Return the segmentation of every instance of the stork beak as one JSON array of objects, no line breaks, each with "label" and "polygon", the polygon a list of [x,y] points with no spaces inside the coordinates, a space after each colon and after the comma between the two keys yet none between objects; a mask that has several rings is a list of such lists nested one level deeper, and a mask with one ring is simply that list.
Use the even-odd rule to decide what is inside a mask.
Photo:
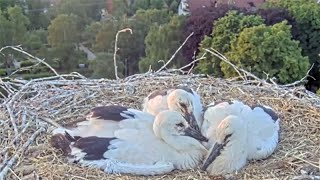
[{"label": "stork beak", "polygon": [[186,117],[187,115],[186,119],[191,127],[195,130],[201,132],[200,129],[200,128],[193,113],[191,112],[192,113],[187,113]]},{"label": "stork beak", "polygon": [[230,136],[231,138],[231,134],[230,134],[226,136],[223,142],[223,143],[219,144],[221,143],[215,143],[206,159],[201,168],[201,170],[205,171],[216,158],[220,155],[221,151],[224,147],[229,141]]},{"label": "stork beak", "polygon": [[207,158],[203,164],[201,168],[201,170],[205,171],[210,165],[220,154],[221,149],[224,147],[224,144],[215,143],[215,144],[211,150],[210,153]]},{"label": "stork beak", "polygon": [[189,127],[184,130],[186,131],[184,131],[186,136],[188,136],[193,137],[193,138],[198,140],[202,142],[208,142],[208,139],[201,134],[201,132],[196,130],[191,127]]}]

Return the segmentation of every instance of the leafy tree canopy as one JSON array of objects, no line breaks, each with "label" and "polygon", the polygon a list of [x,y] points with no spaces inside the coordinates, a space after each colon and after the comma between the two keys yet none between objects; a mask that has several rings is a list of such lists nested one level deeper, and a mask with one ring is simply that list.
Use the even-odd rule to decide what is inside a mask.
[{"label": "leafy tree canopy", "polygon": [[[263,24],[263,20],[260,16],[250,15],[245,15],[236,11],[230,11],[227,15],[214,22],[214,28],[210,36],[206,36],[204,40],[200,44],[200,52],[198,56],[202,56],[205,52],[204,48],[208,49],[212,48],[218,51],[223,54],[224,54],[230,50],[232,41],[234,41],[242,30],[246,28],[255,26]],[[210,54],[206,54],[205,59],[202,59],[196,68],[199,72],[213,74],[220,77],[223,75],[221,71],[220,65],[221,61],[220,59]]]},{"label": "leafy tree canopy", "polygon": [[71,15],[61,14],[58,16],[53,20],[48,28],[48,38],[49,44],[53,47],[57,47],[65,45],[71,45],[75,43],[79,42],[79,27],[77,21],[78,17],[74,15]]},{"label": "leafy tree canopy", "polygon": [[[284,22],[276,24],[272,26],[261,25],[244,29],[236,40],[232,43],[230,51],[226,55],[232,63],[257,75],[262,78],[267,74],[271,77],[276,77],[279,83],[288,83],[304,77],[309,67],[308,57],[303,57],[301,54],[301,49],[298,41],[292,40],[292,36],[290,32],[290,27]],[[226,77],[237,76],[236,72],[226,63],[222,62],[221,64],[222,70]]]},{"label": "leafy tree canopy", "polygon": [[[102,78],[115,79],[115,76],[113,63],[113,54],[107,53],[98,53],[97,56],[97,58],[90,63],[89,67],[93,72],[92,78]],[[123,77],[122,71],[123,73],[124,71],[124,65],[122,62],[118,62],[117,60],[118,71],[118,75],[120,78]]]},{"label": "leafy tree canopy", "polygon": [[[180,46],[183,40],[181,33],[181,29],[184,24],[184,16],[173,16],[168,24],[165,24],[161,26],[154,25],[150,30],[145,40],[146,48],[146,57],[142,59],[139,63],[139,67],[141,72],[146,72],[151,64],[153,71],[158,69],[164,64],[157,61],[162,60],[165,62],[168,61],[175,52],[176,48]],[[182,59],[181,53],[177,53],[174,63],[168,66],[173,66],[171,65],[181,66],[186,63]]]}]

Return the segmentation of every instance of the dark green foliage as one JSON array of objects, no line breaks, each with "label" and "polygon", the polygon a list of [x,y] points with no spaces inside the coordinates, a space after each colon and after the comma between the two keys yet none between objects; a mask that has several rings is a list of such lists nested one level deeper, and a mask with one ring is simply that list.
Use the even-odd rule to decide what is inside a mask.
[{"label": "dark green foliage", "polygon": [[0,76],[5,76],[6,74],[6,69],[0,69]]},{"label": "dark green foliage", "polygon": [[25,80],[37,79],[40,78],[53,76],[56,74],[48,72],[42,72],[44,73],[34,74],[24,74],[23,77]]},{"label": "dark green foliage", "polygon": [[52,20],[50,25],[48,28],[48,40],[49,44],[53,47],[65,46],[69,46],[75,43],[79,42],[79,34],[80,36],[79,27],[77,21],[78,17],[74,15],[59,14],[61,15],[57,16],[54,20]]},{"label": "dark green foliage", "polygon": [[46,29],[48,26],[50,22],[50,19],[46,11],[47,11],[50,6],[50,5],[49,1],[37,0],[26,0],[27,5],[28,9],[26,12],[27,15],[30,21],[30,24],[28,28],[32,30],[41,29],[41,28]]},{"label": "dark green foliage", "polygon": [[22,61],[20,64],[20,67],[26,67],[31,66],[37,64],[33,61],[29,60],[24,60],[26,61]]},{"label": "dark green foliage", "polygon": [[203,40],[205,36],[209,36],[212,32],[213,26],[213,22],[218,19],[226,15],[226,13],[230,10],[238,10],[240,9],[233,6],[225,5],[219,5],[219,7],[210,7],[200,8],[194,11],[187,19],[184,27],[183,28],[183,32],[184,38],[185,38],[190,35],[190,33],[194,32],[194,34],[187,42],[184,46],[182,50],[183,55],[186,60],[186,61],[190,62],[194,59],[194,55],[197,55],[199,51],[198,52],[199,43]]},{"label": "dark green foliage", "polygon": [[280,7],[288,9],[290,13],[296,20],[298,24],[299,33],[297,38],[300,42],[300,47],[301,45],[303,51],[303,55],[308,56],[310,60],[310,64],[315,64],[313,69],[311,70],[310,75],[317,79],[308,78],[309,82],[306,86],[310,90],[316,92],[313,84],[317,84],[318,88],[320,87],[320,75],[319,71],[320,67],[320,60],[319,56],[320,52],[320,6],[316,0],[282,0],[280,1],[273,1],[268,2],[268,7]]},{"label": "dark green foliage", "polygon": [[[90,62],[89,69],[93,72],[92,77],[93,78],[102,78],[115,79],[114,67],[113,62],[113,54],[102,53],[99,53],[98,52],[97,57],[94,61]],[[118,75],[121,79],[123,76],[122,72],[124,72],[124,65],[121,61],[117,61],[118,71]]]},{"label": "dark green foliage", "polygon": [[144,42],[150,28],[153,25],[160,26],[158,25],[164,24],[170,21],[171,13],[164,9],[160,10],[156,9],[149,10],[138,10],[134,18],[127,19],[129,18],[124,17],[116,21],[110,20],[101,23],[101,30],[96,34],[95,39],[95,43],[92,48],[97,52],[102,52],[113,53],[114,51],[115,36],[118,30],[128,27],[132,29],[133,33],[132,35],[128,32],[122,33],[119,35],[118,44],[119,49],[117,53],[119,57],[118,61],[122,61],[122,62],[126,67],[126,71],[122,73],[125,75],[131,75],[139,72],[139,67],[138,63],[141,58],[145,55],[145,44]]},{"label": "dark green foliage", "polygon": [[[293,81],[298,80],[304,77],[309,67],[308,58],[301,55],[301,49],[299,46],[299,42],[291,39],[290,26],[287,25],[285,21],[271,26],[262,25],[244,29],[240,34],[236,41],[232,42],[231,50],[226,55],[232,63],[248,71],[253,73],[261,78],[266,78],[266,73],[271,77],[276,77],[279,83],[289,83]],[[227,64],[222,62],[221,64],[222,70],[226,77],[238,76],[234,69]]]},{"label": "dark green foliage", "polygon": [[21,6],[23,5],[23,2],[20,0],[0,0],[0,11],[5,11],[8,7],[12,7],[16,5]]},{"label": "dark green foliage", "polygon": [[53,8],[55,9],[52,9],[53,13],[53,17],[55,17],[59,15],[60,14],[75,15],[80,18],[78,19],[81,26],[81,28],[83,28],[93,20],[100,20],[100,10],[106,6],[106,1],[104,0],[89,0],[91,1],[85,0],[62,0],[58,3],[59,4]]},{"label": "dark green foliage", "polygon": [[[207,35],[200,45],[200,51],[198,57],[200,57],[206,52],[203,48],[209,49],[212,48],[218,51],[223,54],[230,51],[232,41],[234,41],[242,30],[246,28],[255,26],[263,24],[263,20],[260,16],[250,15],[245,15],[236,11],[230,11],[226,16],[221,18],[214,23],[214,28],[212,32],[211,37]],[[224,74],[222,74],[220,65],[221,61],[220,59],[212,55],[207,53],[205,59],[201,60],[196,69],[197,70],[202,73],[212,74],[216,76],[220,77]]]},{"label": "dark green foliage", "polygon": [[279,23],[285,20],[288,22],[288,25],[291,25],[291,33],[293,37],[293,39],[297,40],[298,38],[299,32],[298,25],[294,17],[290,14],[288,10],[283,8],[271,7],[272,8],[260,9],[256,10],[258,11],[247,13],[248,14],[252,14],[261,16],[264,20],[264,23],[267,25],[273,25],[277,23]]},{"label": "dark green foliage", "polygon": [[[173,16],[168,24],[165,24],[161,26],[154,25],[150,30],[145,40],[146,48],[146,57],[139,61],[139,68],[141,72],[147,72],[151,64],[152,70],[158,70],[163,64],[163,62],[157,62],[160,60],[166,62],[169,60],[176,50],[181,44],[183,40],[181,33],[181,29],[184,24],[184,16]],[[180,67],[186,63],[182,59],[181,53],[178,53],[175,58],[175,61],[167,67],[171,67],[174,65]]]}]

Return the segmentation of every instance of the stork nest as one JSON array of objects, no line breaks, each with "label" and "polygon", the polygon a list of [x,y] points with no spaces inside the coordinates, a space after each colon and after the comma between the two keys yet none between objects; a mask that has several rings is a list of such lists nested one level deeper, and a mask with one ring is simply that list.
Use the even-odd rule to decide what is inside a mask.
[{"label": "stork nest", "polygon": [[200,75],[179,75],[175,73],[167,73],[161,72],[136,75],[121,80],[99,80],[87,79],[82,76],[75,74],[45,78],[28,81],[14,79],[6,82],[2,81],[0,86],[5,90],[9,97],[4,98],[0,110],[0,131],[1,135],[0,142],[0,178],[13,179],[222,179],[227,177],[209,177],[207,173],[197,169],[186,171],[174,171],[168,174],[157,176],[134,176],[122,174],[113,175],[107,174],[98,169],[89,168],[67,162],[60,151],[53,148],[49,143],[51,130],[59,125],[66,126],[70,123],[84,119],[85,115],[92,108],[99,105],[105,105],[118,104],[140,109],[144,99],[152,90],[163,89],[182,85],[191,87],[201,95],[204,104],[208,104],[214,101],[221,101],[233,99],[238,99],[248,104],[261,103],[273,107],[278,113],[281,119],[280,141],[278,147],[270,157],[264,160],[248,162],[243,169],[227,176],[228,179],[310,179],[319,177],[320,145],[320,98],[302,87],[282,87],[262,81],[253,80],[249,81],[226,80]]}]

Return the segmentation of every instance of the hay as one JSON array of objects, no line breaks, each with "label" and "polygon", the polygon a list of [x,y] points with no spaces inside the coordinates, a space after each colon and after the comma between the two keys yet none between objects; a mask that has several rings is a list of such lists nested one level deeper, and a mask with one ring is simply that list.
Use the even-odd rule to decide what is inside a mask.
[{"label": "hay", "polygon": [[156,89],[162,89],[180,85],[186,85],[196,89],[203,99],[203,103],[207,104],[213,101],[219,101],[233,99],[239,99],[249,104],[256,103],[262,103],[273,107],[279,114],[281,118],[281,132],[279,146],[273,155],[265,160],[250,162],[244,169],[229,176],[234,179],[294,179],[301,175],[309,178],[319,176],[320,146],[320,98],[311,93],[305,91],[303,87],[290,88],[282,87],[257,81],[247,81],[225,80],[199,75],[181,75],[161,72],[136,75],[116,81],[102,79],[98,80],[87,79],[77,74],[64,75],[27,81],[17,79],[1,83],[2,87],[6,87],[10,97],[5,99],[0,109],[0,131],[1,135],[0,150],[0,176],[7,174],[6,179],[122,179],[221,179],[217,177],[210,177],[200,170],[192,170],[185,172],[175,171],[167,175],[146,177],[140,176],[118,175],[108,175],[100,170],[89,168],[83,168],[77,165],[67,163],[61,153],[50,146],[48,142],[51,130],[56,126],[61,125],[65,126],[72,122],[83,119],[85,114],[93,107],[99,105],[119,104],[141,109],[142,100],[147,94]]}]

